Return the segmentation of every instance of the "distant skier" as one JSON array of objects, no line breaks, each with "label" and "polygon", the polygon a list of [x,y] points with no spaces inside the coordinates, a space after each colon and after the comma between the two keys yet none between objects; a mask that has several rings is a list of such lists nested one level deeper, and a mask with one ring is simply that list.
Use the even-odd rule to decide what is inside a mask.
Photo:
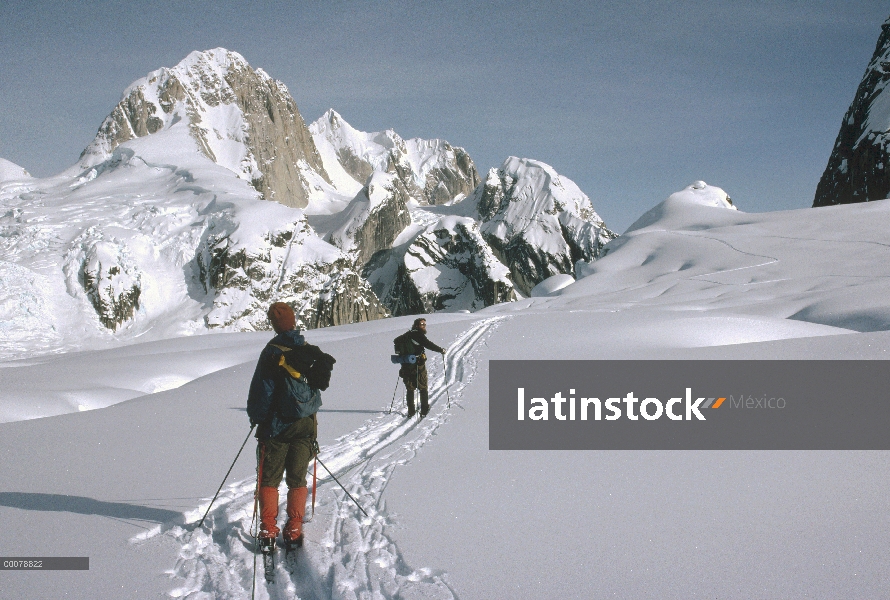
[{"label": "distant skier", "polygon": [[426,319],[418,318],[413,322],[412,329],[404,335],[409,338],[414,347],[412,354],[417,355],[416,364],[403,363],[398,374],[403,380],[406,387],[406,399],[408,410],[408,418],[415,415],[414,391],[419,389],[420,399],[420,418],[425,417],[429,412],[428,395],[428,377],[426,367],[426,356],[423,349],[429,349],[441,353],[444,357],[446,350],[430,341],[426,335]]},{"label": "distant skier", "polygon": [[327,389],[334,359],[306,341],[297,328],[294,311],[286,303],[276,302],[270,306],[267,314],[276,335],[261,352],[250,387],[246,411],[252,425],[257,425],[260,528],[260,545],[265,555],[274,549],[274,541],[278,534],[277,519],[279,506],[278,489],[285,470],[287,487],[287,520],[283,535],[287,549],[301,546],[303,541],[302,522],[306,506],[308,464],[317,447],[317,412],[322,403],[319,389]]}]

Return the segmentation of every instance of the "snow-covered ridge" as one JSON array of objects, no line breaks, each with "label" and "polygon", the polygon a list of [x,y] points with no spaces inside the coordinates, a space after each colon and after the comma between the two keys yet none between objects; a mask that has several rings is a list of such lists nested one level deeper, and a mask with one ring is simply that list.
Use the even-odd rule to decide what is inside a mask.
[{"label": "snow-covered ridge", "polygon": [[558,174],[552,167],[543,162],[510,156],[499,169],[491,169],[486,179],[464,203],[473,208],[481,223],[481,232],[501,261],[510,268],[512,279],[519,290],[526,294],[538,283],[556,274],[574,274],[577,261],[589,262],[597,259],[603,246],[615,237],[595,211],[589,199],[572,180]]},{"label": "snow-covered ridge", "polygon": [[[475,166],[466,151],[439,139],[426,140],[419,138],[405,140],[392,130],[368,133],[356,130],[332,108],[309,126],[326,168],[339,174],[344,174],[360,185],[364,185],[373,172],[392,172],[397,174],[413,199],[422,204],[446,204],[465,197],[478,185],[479,179]],[[349,184],[340,186],[345,189]]]}]

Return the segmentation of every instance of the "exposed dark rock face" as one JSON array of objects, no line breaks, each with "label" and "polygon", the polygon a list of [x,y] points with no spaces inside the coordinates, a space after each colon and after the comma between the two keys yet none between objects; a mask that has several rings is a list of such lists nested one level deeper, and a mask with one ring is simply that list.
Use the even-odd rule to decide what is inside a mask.
[{"label": "exposed dark rock face", "polygon": [[314,314],[307,315],[309,328],[316,328],[374,320],[390,316],[387,310],[379,301],[368,284],[358,273],[347,269],[334,273],[319,292]]},{"label": "exposed dark rock face", "polygon": [[139,308],[139,300],[141,292],[141,274],[128,258],[126,248],[108,241],[95,241],[86,246],[81,258],[79,278],[88,298],[95,309],[101,323],[107,328],[114,331],[131,319]]},{"label": "exposed dark rock face", "polygon": [[355,155],[350,148],[346,147],[337,149],[337,159],[347,173],[357,182],[365,182],[374,172],[373,166],[367,161]]},{"label": "exposed dark rock face", "polygon": [[397,237],[411,222],[407,204],[410,198],[401,180],[390,174],[378,173],[369,179],[367,184],[342,213],[340,225],[330,234],[328,241],[354,257],[356,267],[361,270],[378,251],[390,248]]},{"label": "exposed dark rock face", "polygon": [[197,256],[195,265],[200,283],[211,299],[213,307],[207,317],[207,325],[212,328],[233,326],[239,329],[269,330],[270,326],[265,316],[265,310],[272,301],[285,301],[293,307],[301,327],[316,328],[387,317],[388,313],[365,280],[352,270],[352,263],[348,257],[318,239],[300,214],[292,223],[284,223],[262,235],[259,243],[247,244],[235,240],[227,227],[210,228]]},{"label": "exposed dark rock face", "polygon": [[515,286],[524,294],[528,294],[535,285],[555,274],[575,274],[575,265],[579,260],[590,261],[599,257],[604,246],[617,235],[606,228],[604,223],[593,209],[588,197],[581,192],[573,182],[559,175],[549,166],[533,160],[510,157],[500,169],[491,169],[485,183],[479,186],[469,201],[476,200],[482,235],[501,262],[508,266]]},{"label": "exposed dark rock face", "polygon": [[830,158],[817,188],[813,207],[886,199],[890,196],[890,112],[890,91],[886,88],[890,80],[890,18],[883,25],[874,54],[859,85],[853,102],[845,115]]},{"label": "exposed dark rock face", "polygon": [[[444,217],[415,238],[401,254],[391,253],[390,260],[395,260],[395,277],[391,286],[381,285],[380,290],[383,294],[383,301],[395,316],[446,310],[477,310],[493,304],[515,300],[515,295],[507,268],[497,260],[483,239],[475,222],[470,218]],[[383,266],[378,274],[383,275],[388,267]],[[378,279],[372,275],[370,280]]]},{"label": "exposed dark rock face", "polygon": [[204,52],[195,52],[171,69],[163,68],[134,83],[100,128],[95,139],[81,154],[81,165],[87,169],[105,160],[118,145],[134,138],[149,135],[184,122],[201,152],[210,159],[228,168],[251,183],[266,199],[301,208],[308,204],[309,184],[307,177],[315,174],[330,183],[313,140],[293,100],[284,84],[271,78],[261,70],[254,70],[238,53],[217,49]]}]

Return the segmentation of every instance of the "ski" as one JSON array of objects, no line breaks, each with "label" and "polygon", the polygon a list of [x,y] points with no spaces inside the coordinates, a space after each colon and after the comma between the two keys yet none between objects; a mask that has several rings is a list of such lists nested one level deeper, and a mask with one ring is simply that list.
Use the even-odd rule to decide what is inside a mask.
[{"label": "ski", "polygon": [[301,536],[296,540],[290,541],[286,539],[284,543],[285,553],[284,563],[285,569],[293,575],[298,567],[298,561],[299,553],[297,550],[302,547],[303,537]]},{"label": "ski", "polygon": [[295,540],[285,540],[285,553],[286,557],[290,557],[297,550],[302,547],[303,543],[303,537],[302,535]]},{"label": "ski", "polygon": [[260,538],[260,547],[263,557],[263,563],[265,578],[268,583],[274,582],[275,560],[275,538]]}]

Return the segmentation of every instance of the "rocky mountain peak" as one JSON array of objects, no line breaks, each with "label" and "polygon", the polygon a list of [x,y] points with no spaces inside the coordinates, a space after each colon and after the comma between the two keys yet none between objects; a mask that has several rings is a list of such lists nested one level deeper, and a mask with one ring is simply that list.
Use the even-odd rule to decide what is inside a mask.
[{"label": "rocky mountain peak", "polygon": [[453,147],[446,140],[414,138],[406,140],[390,128],[381,132],[366,133],[354,128],[334,110],[330,109],[309,128],[322,155],[338,163],[333,169],[342,168],[355,182],[364,185],[373,172],[389,172],[397,175],[413,200],[424,205],[445,204],[467,197],[478,184],[480,180],[472,160],[463,148]]},{"label": "rocky mountain peak", "polygon": [[161,134],[174,128],[185,128],[201,153],[250,183],[264,198],[294,207],[306,207],[312,185],[319,179],[331,183],[312,138],[286,86],[259,69],[253,69],[240,54],[221,48],[192,53],[172,68],[161,68],[136,81],[125,90],[122,100],[101,125],[96,137],[81,155],[80,166],[86,170],[108,160],[116,147],[134,138]]},{"label": "rocky mountain peak", "polygon": [[890,18],[883,23],[873,56],[859,85],[853,101],[844,117],[832,152],[825,170],[818,185],[813,205],[814,207],[884,199],[890,196],[890,92],[887,87],[890,82]]},{"label": "rocky mountain peak", "polygon": [[588,196],[570,179],[557,173],[551,166],[536,160],[512,156],[507,158],[500,168],[490,170],[486,179],[466,202],[475,203],[485,241],[491,246],[499,260],[509,267],[514,285],[524,294],[528,294],[538,283],[556,274],[574,274],[577,261],[589,262],[598,258],[604,245],[617,236],[609,230],[594,209]]}]

